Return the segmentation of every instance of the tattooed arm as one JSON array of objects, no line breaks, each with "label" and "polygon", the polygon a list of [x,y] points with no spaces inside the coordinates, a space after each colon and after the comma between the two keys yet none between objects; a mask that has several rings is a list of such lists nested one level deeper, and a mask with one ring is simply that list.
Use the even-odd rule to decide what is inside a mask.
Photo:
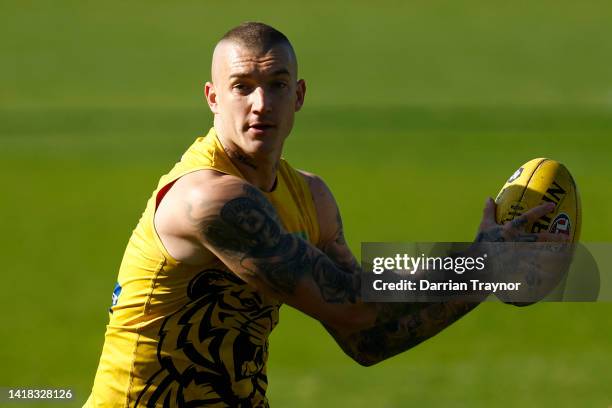
[{"label": "tattooed arm", "polygon": [[[369,303],[375,311],[376,319],[373,325],[362,330],[350,331],[333,328],[323,323],[325,327],[345,353],[362,365],[369,366],[407,350],[432,337],[478,306],[479,302],[449,301],[430,303]],[[360,268],[344,238],[344,230],[339,210],[331,192],[320,178],[308,173],[304,173],[310,185],[318,215],[321,233],[321,242],[319,246],[340,268],[351,273],[359,273]],[[557,240],[558,236],[547,234],[527,234],[522,230],[528,221],[532,221],[547,213],[552,207],[546,205],[535,208],[524,215],[504,225],[498,225],[495,221],[495,206],[493,200],[488,198],[476,242],[501,242],[508,241],[531,242],[538,240]]]},{"label": "tattooed arm", "polygon": [[[370,326],[376,319],[375,312],[370,306],[359,301],[360,275],[342,270],[319,249],[295,235],[285,231],[274,208],[258,189],[238,178],[209,171],[199,171],[181,178],[164,199],[169,210],[161,215],[169,215],[164,222],[156,223],[157,230],[165,236],[164,244],[171,240],[199,244],[200,249],[181,258],[196,259],[199,253],[212,253],[240,278],[265,294],[286,303],[331,326],[348,330]],[[169,232],[162,224],[175,229]]]},{"label": "tattooed arm", "polygon": [[[311,176],[310,180],[322,230],[322,241],[319,248],[284,230],[274,208],[258,189],[238,178],[209,171],[199,171],[180,179],[165,198],[166,208],[156,221],[156,227],[165,244],[169,236],[191,245],[184,259],[195,259],[203,253],[212,253],[242,279],[262,292],[294,307],[322,322],[348,354],[361,364],[370,365],[408,349],[441,331],[477,305],[458,302],[451,302],[430,304],[365,303],[360,300],[361,269],[344,241],[338,209],[329,191],[320,180]],[[491,234],[503,237],[514,232],[514,226],[508,225]],[[494,206],[491,202],[487,208],[489,219],[494,216]],[[540,210],[530,216],[538,218],[546,212]]]},{"label": "tattooed arm", "polygon": [[[478,303],[454,301],[442,303],[369,303],[376,312],[376,320],[371,326],[361,330],[351,331],[333,328],[323,322],[326,329],[334,338],[343,351],[361,365],[369,366],[407,350],[436,334],[476,307]],[[350,273],[360,273],[360,266],[346,243],[340,212],[331,192],[321,179],[311,174],[304,173],[312,191],[319,220],[321,239],[319,246],[332,260],[337,266]]]}]

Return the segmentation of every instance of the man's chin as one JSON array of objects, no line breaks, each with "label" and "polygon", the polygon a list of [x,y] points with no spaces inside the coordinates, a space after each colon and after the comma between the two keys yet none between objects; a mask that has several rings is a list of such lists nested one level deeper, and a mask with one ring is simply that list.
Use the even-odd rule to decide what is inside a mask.
[{"label": "man's chin", "polygon": [[243,152],[251,156],[259,156],[263,154],[268,154],[276,151],[282,148],[282,141],[280,141],[274,128],[274,133],[263,133],[265,134],[248,132],[243,135],[243,146],[241,146]]}]

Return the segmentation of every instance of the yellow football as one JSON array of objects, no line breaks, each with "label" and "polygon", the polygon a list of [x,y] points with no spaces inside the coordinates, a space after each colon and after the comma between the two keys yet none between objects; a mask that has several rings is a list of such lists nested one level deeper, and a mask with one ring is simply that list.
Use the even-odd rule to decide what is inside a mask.
[{"label": "yellow football", "polygon": [[503,224],[512,220],[528,210],[546,202],[552,202],[556,205],[553,211],[526,226],[528,232],[536,233],[545,232],[568,235],[569,242],[578,242],[582,218],[580,198],[576,184],[570,173],[564,165],[554,160],[545,158],[537,158],[527,162],[514,172],[504,185],[495,200],[497,205],[496,214],[496,223]]},{"label": "yellow football", "polygon": [[[565,234],[571,243],[578,242],[582,220],[580,198],[575,181],[564,165],[552,159],[538,158],[529,161],[517,169],[506,182],[496,198],[496,222],[502,224],[511,221],[528,210],[546,202],[553,202],[555,206],[553,210],[539,219],[526,225],[526,231],[532,233],[547,232],[555,234]],[[497,297],[504,302],[518,306],[525,306],[535,303],[549,294],[554,297],[563,293],[565,276],[571,257],[571,252],[557,253],[536,250],[531,254],[525,246],[510,253],[510,259],[506,264],[509,275],[518,278],[523,284],[521,290],[516,292],[504,291],[496,293]],[[533,259],[538,259],[534,265]],[[529,282],[538,284],[533,286]]]}]

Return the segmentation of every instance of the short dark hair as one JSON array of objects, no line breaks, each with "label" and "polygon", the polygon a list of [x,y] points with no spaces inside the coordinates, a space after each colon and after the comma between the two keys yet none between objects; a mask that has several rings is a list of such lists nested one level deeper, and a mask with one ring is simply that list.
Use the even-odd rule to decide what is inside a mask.
[{"label": "short dark hair", "polygon": [[273,47],[281,44],[288,45],[295,57],[295,53],[291,44],[287,37],[282,33],[269,25],[259,22],[245,22],[228,31],[218,42],[227,41],[235,42],[248,48],[263,50],[268,50]]}]

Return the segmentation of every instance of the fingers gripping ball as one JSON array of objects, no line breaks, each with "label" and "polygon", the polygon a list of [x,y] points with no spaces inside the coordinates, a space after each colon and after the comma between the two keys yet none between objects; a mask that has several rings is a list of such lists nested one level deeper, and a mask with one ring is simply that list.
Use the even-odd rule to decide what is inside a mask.
[{"label": "fingers gripping ball", "polygon": [[549,232],[555,234],[566,234],[570,242],[577,242],[580,234],[581,218],[581,209],[580,198],[577,187],[572,176],[564,165],[554,160],[539,157],[524,164],[514,172],[504,185],[495,200],[497,206],[496,211],[496,220],[498,224],[503,224],[518,217],[528,210],[546,202],[551,202],[556,205],[553,211],[526,225],[526,231],[533,233]]},{"label": "fingers gripping ball", "polygon": [[[568,243],[576,243],[579,238],[582,219],[580,198],[575,181],[564,165],[552,159],[538,158],[525,163],[511,175],[495,199],[496,207],[495,219],[499,225],[514,221],[531,209],[545,203],[553,203],[555,207],[552,211],[526,223],[524,227],[526,233],[548,233],[552,239],[558,234],[563,234]],[[534,293],[548,293],[555,287],[562,290],[561,279],[557,280],[555,276],[562,276],[557,271],[562,270],[564,265],[569,266],[571,256],[563,258],[561,253],[553,254],[541,250],[536,245],[519,247],[520,256],[515,256],[516,260],[512,272],[515,276],[524,275],[532,284],[531,288]],[[517,301],[518,294],[506,293],[499,293],[498,298],[506,303],[522,306],[528,305],[541,298],[541,296],[530,297],[531,301]],[[520,266],[526,262],[534,266]]]}]

